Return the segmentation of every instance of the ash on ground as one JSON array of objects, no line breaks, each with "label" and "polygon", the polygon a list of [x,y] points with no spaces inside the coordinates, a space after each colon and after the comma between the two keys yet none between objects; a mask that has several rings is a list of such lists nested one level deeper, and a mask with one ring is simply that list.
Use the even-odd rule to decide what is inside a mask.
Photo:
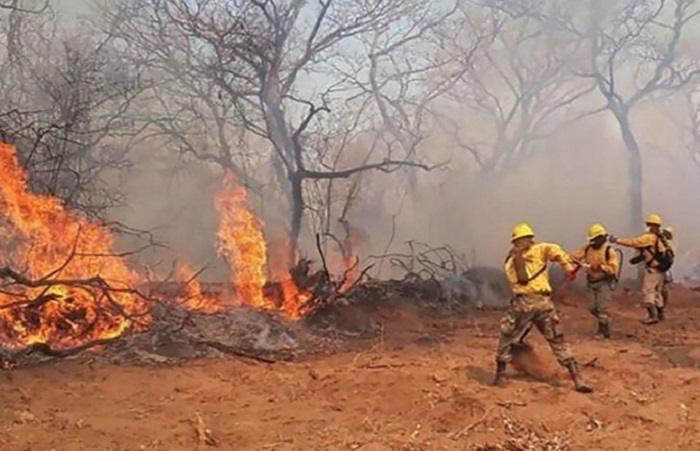
[{"label": "ash on ground", "polygon": [[151,312],[152,320],[147,329],[139,333],[132,332],[96,347],[66,351],[55,351],[44,345],[36,345],[31,348],[19,351],[0,350],[0,356],[7,366],[25,365],[49,359],[84,357],[116,364],[180,364],[192,359],[232,356],[264,362],[287,361],[313,355],[339,351],[346,348],[348,343],[374,339],[381,333],[383,325],[379,311],[409,309],[435,316],[465,315],[487,306],[498,306],[503,304],[497,272],[492,272],[486,279],[478,270],[440,281],[434,279],[409,276],[402,280],[378,281],[371,280],[357,285],[343,295],[321,306],[302,320],[292,320],[277,313],[245,307],[238,307],[216,313],[205,313],[185,309],[177,305],[165,303],[154,304]]}]

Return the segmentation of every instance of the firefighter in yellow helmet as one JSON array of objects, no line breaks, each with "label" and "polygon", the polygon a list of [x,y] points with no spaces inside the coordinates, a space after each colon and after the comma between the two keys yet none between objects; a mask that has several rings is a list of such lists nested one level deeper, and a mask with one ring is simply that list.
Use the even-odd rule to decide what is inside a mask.
[{"label": "firefighter in yellow helmet", "polygon": [[617,282],[620,266],[619,255],[607,242],[607,232],[603,224],[593,224],[589,229],[587,234],[588,244],[572,252],[571,257],[579,264],[586,268],[588,289],[590,298],[590,312],[596,317],[598,324],[596,338],[610,338],[610,316],[608,310],[612,295],[612,284]]},{"label": "firefighter in yellow helmet", "polygon": [[505,382],[506,364],[512,359],[512,346],[521,333],[532,323],[545,338],[559,363],[568,369],[577,391],[584,393],[592,393],[592,388],[584,382],[580,375],[577,363],[568,346],[561,331],[558,316],[551,298],[551,288],[547,269],[549,261],[559,263],[571,279],[575,278],[575,269],[568,255],[559,245],[548,243],[535,243],[533,229],[527,224],[522,223],[515,226],[511,238],[512,245],[505,263],[505,272],[513,293],[510,306],[506,314],[500,321],[500,334],[496,358],[497,367],[494,384],[500,385]]},{"label": "firefighter in yellow helmet", "polygon": [[[668,305],[670,293],[669,292],[668,285],[673,282],[673,278],[672,274],[670,270],[665,272],[664,282],[662,284],[661,293],[663,301],[662,307],[659,310],[659,320],[663,321],[665,318],[664,310]],[[670,227],[664,227],[662,230],[662,234],[666,239],[674,255],[676,255],[676,246],[674,238],[673,229]]]},{"label": "firefighter in yellow helmet", "polygon": [[610,242],[639,250],[639,255],[629,261],[633,264],[644,262],[645,268],[642,286],[643,300],[647,309],[648,316],[642,323],[649,325],[658,323],[664,316],[664,304],[661,292],[666,272],[672,267],[674,256],[673,249],[662,233],[662,221],[660,215],[652,214],[647,217],[645,223],[647,231],[638,237],[626,238],[610,237]]}]

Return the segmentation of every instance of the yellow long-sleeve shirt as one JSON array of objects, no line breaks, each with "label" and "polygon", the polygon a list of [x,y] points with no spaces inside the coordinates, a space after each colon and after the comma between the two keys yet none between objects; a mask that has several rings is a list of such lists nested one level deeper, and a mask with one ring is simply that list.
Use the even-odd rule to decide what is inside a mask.
[{"label": "yellow long-sleeve shirt", "polygon": [[547,243],[538,243],[533,245],[530,249],[523,254],[527,274],[531,280],[526,284],[519,284],[512,256],[512,249],[505,263],[505,272],[513,293],[517,295],[528,295],[544,293],[550,293],[552,290],[549,280],[549,275],[547,269],[548,262],[556,262],[560,264],[564,270],[568,273],[574,270],[570,257],[564,249],[557,244]]},{"label": "yellow long-sleeve shirt", "polygon": [[[644,259],[645,264],[647,267],[654,268],[658,266],[658,262],[654,258],[654,252],[658,241],[658,248],[659,252],[664,252],[666,248],[662,240],[655,234],[651,232],[647,232],[637,237],[623,238],[618,238],[616,243],[623,246],[638,249],[641,253]],[[669,248],[676,253],[673,245],[669,243]]]},{"label": "yellow long-sleeve shirt", "polygon": [[577,249],[571,253],[571,258],[577,262],[588,264],[587,270],[588,280],[592,282],[603,280],[609,276],[616,277],[618,272],[620,263],[618,253],[608,245],[601,246],[600,248],[596,249],[589,245]]}]

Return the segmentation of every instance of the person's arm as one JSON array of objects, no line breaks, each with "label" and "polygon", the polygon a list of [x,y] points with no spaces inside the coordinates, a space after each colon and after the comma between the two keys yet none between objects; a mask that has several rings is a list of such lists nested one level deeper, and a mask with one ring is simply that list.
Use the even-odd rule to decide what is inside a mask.
[{"label": "person's arm", "polygon": [[657,237],[652,234],[648,233],[637,237],[623,238],[615,238],[612,242],[626,247],[637,248],[637,249],[649,247],[654,246]]},{"label": "person's arm", "polygon": [[544,254],[544,258],[546,261],[558,263],[564,270],[567,274],[571,275],[575,274],[575,268],[572,263],[571,258],[567,252],[559,245],[551,243],[541,243]]},{"label": "person's arm", "polygon": [[585,263],[586,252],[587,246],[585,246],[577,249],[570,253],[570,256],[573,261],[580,263]]}]

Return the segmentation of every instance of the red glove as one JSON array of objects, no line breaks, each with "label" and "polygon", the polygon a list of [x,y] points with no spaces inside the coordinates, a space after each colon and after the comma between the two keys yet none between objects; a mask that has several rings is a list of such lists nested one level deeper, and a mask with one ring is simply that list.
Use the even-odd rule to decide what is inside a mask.
[{"label": "red glove", "polygon": [[582,266],[580,265],[576,265],[576,267],[571,271],[567,273],[567,278],[570,282],[571,281],[575,280],[578,272]]}]

